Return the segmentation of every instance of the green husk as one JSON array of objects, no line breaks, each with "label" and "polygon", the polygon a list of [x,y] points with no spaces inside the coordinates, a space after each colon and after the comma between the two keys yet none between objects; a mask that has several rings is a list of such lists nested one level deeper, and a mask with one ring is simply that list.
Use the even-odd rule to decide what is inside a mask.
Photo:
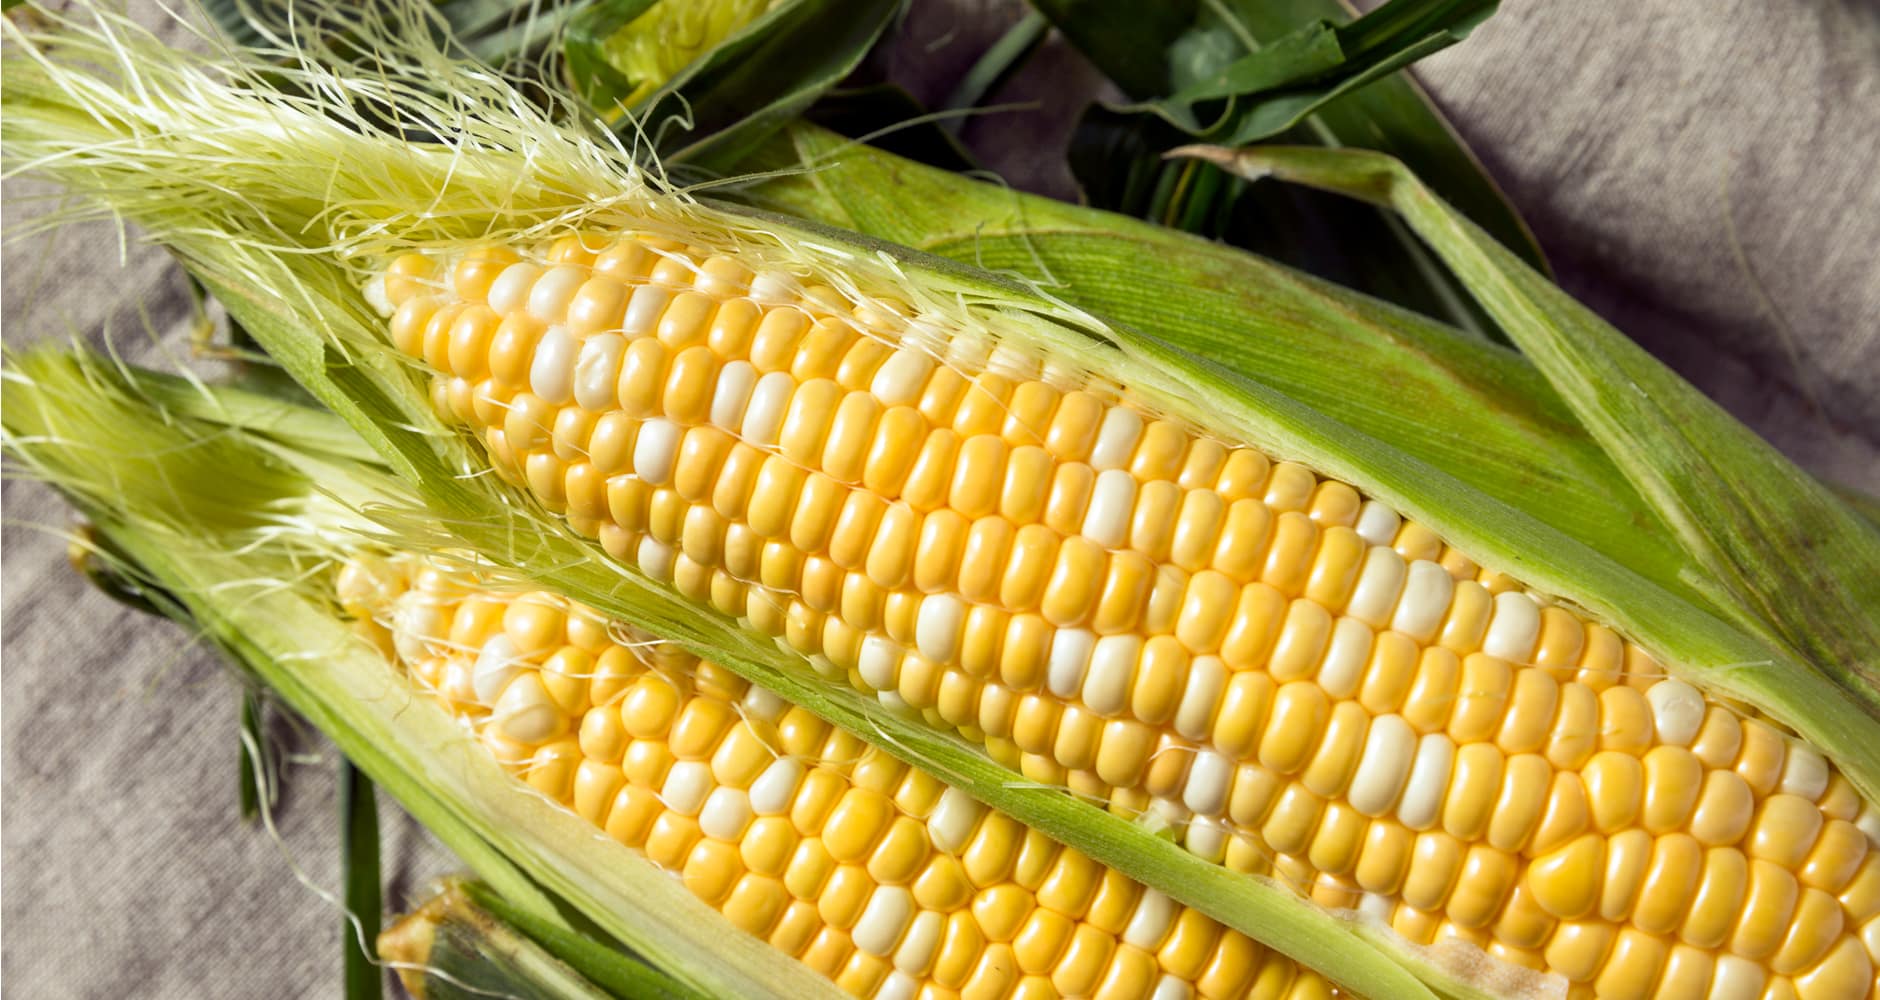
[{"label": "green husk", "polygon": [[[1574,413],[1671,529],[1690,557],[1723,586],[1728,599],[1719,603],[1739,626],[1794,651],[1793,658],[1880,714],[1880,529],[1629,339],[1531,269],[1437,197],[1399,162],[1373,153],[1274,148],[1192,151],[1250,177],[1272,176],[1370,200],[1394,208],[1443,257],[1572,408]],[[1805,731],[1822,691],[1813,686],[1779,717]],[[1795,678],[1771,673],[1756,684],[1760,702],[1783,704]],[[1822,746],[1836,748],[1856,734],[1811,733]]]},{"label": "green husk", "polygon": [[629,993],[602,989],[515,927],[472,899],[473,885],[451,879],[434,897],[396,922],[378,938],[378,955],[397,972],[407,992],[416,1000],[482,1000],[490,996],[538,998],[542,1000],[603,1000],[661,996],[655,991]]},{"label": "green husk", "polygon": [[[663,161],[710,170],[725,168],[811,106],[859,65],[894,17],[899,5],[891,0],[664,0],[649,5],[646,0],[603,0],[585,5],[572,21],[562,45],[571,84],[589,105],[636,139],[648,138]],[[711,44],[697,46],[682,63],[650,67],[621,46],[646,22],[654,26],[704,8],[715,11]]]},{"label": "green husk", "polygon": [[[259,403],[228,389],[175,392],[203,417],[156,405],[145,388],[164,380],[111,367],[99,358],[42,349],[8,359],[3,423],[7,453],[29,472],[66,492],[104,538],[172,603],[167,610],[250,670],[288,705],[331,737],[343,753],[513,905],[549,926],[568,928],[574,912],[651,959],[672,976],[669,995],[790,998],[823,995],[827,982],[757,940],[724,934],[717,914],[636,853],[595,836],[590,825],[519,785],[443,710],[415,696],[377,651],[354,639],[330,601],[331,561],[369,543],[372,525],[355,511],[377,505],[409,510],[409,497],[383,470],[321,456],[336,427],[331,415],[301,407],[300,416],[253,435],[229,420]],[[311,446],[302,450],[288,443],[292,427],[305,424]]]},{"label": "green husk", "polygon": [[[224,88],[203,81],[189,56],[162,49],[119,26],[109,45],[82,34],[61,43],[132,75],[142,99],[131,103],[79,60],[5,65],[6,149],[13,162],[37,162],[79,194],[102,200],[178,251],[238,320],[318,398],[342,416],[421,497],[429,514],[394,505],[374,514],[407,545],[462,545],[599,609],[712,659],[1053,837],[1318,969],[1361,996],[1529,995],[1539,984],[1495,980],[1521,971],[1480,960],[1473,967],[1387,939],[1375,925],[1326,913],[1281,887],[1208,864],[1148,831],[1054,790],[1029,786],[958,740],[928,730],[847,687],[819,680],[798,657],[608,560],[525,496],[493,480],[466,440],[439,424],[416,377],[387,344],[359,288],[368,261],[405,247],[440,249],[487,239],[533,238],[578,227],[670,233],[824,282],[858,299],[891,293],[962,336],[995,337],[1124,384],[1145,404],[1350,482],[1436,530],[1478,561],[1588,608],[1637,637],[1682,675],[1727,694],[1745,693],[1780,675],[1795,689],[1790,705],[1819,699],[1826,688],[1771,648],[1541,522],[1241,374],[1135,329],[1096,318],[1025,285],[897,248],[768,216],[734,214],[661,189],[607,148],[506,99],[507,90],[415,48],[398,50],[400,74],[343,81],[352,94],[397,96],[400,114],[451,140],[449,149],[415,148],[374,134],[333,103],[269,96],[238,77]],[[1869,795],[1880,785],[1880,739],[1846,740],[1837,761]],[[1806,726],[1872,736],[1876,722],[1833,697],[1815,706]],[[240,149],[244,157],[213,156],[182,122],[214,120],[216,149]],[[442,98],[403,83],[405,71],[446,87]],[[530,866],[552,888],[579,900],[579,888]],[[135,149],[110,143],[127,131],[150,129]]]},{"label": "green husk", "polygon": [[[1465,0],[1398,0],[1362,16],[1342,0],[1183,0],[1149,5],[1122,0],[1045,0],[1039,4],[1068,38],[1138,104],[1088,108],[1073,136],[1067,159],[1092,204],[1228,240],[1447,322],[1480,338],[1494,337],[1493,325],[1412,234],[1388,214],[1301,193],[1249,190],[1209,164],[1165,162],[1165,150],[1187,142],[1228,142],[1223,133],[1238,131],[1245,137],[1288,123],[1287,141],[1387,150],[1412,162],[1507,245],[1544,268],[1543,257],[1529,230],[1458,136],[1405,72],[1380,73],[1453,43],[1493,7]],[[1266,91],[1257,79],[1218,85],[1237,68],[1259,76],[1298,66],[1301,47],[1315,40],[1335,67],[1327,77]],[[1206,122],[1170,96],[1209,86],[1233,95],[1232,102],[1206,101]]]}]

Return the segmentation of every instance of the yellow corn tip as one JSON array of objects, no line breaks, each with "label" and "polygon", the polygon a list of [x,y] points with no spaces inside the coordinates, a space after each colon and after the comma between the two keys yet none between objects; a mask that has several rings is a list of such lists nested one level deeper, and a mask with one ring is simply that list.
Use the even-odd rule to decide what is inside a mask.
[{"label": "yellow corn tip", "polygon": [[1338,995],[1322,978],[1274,952],[1035,833],[706,661],[614,631],[587,609],[549,594],[490,592],[472,578],[413,561],[363,560],[350,566],[339,583],[342,599],[372,637],[392,649],[414,683],[464,722],[506,769],[670,872],[734,924],[800,959],[853,995],[873,997],[1317,998]]},{"label": "yellow corn tip", "polygon": [[1880,816],[1817,751],[1674,678],[1621,635],[1472,562],[1433,533],[1344,484],[1149,411],[1120,390],[924,318],[668,241],[581,236],[526,254],[497,246],[447,261],[408,255],[385,273],[393,342],[432,373],[439,408],[481,438],[495,467],[621,561],[803,652],[817,669],[960,733],[1029,777],[1107,800],[1117,813],[1159,812],[1194,852],[1241,870],[1275,874],[1324,903],[1373,913],[1414,943],[1459,939],[1510,963],[1556,972],[1601,997],[1743,996],[1791,990],[1808,999],[1867,996],[1880,952]]}]

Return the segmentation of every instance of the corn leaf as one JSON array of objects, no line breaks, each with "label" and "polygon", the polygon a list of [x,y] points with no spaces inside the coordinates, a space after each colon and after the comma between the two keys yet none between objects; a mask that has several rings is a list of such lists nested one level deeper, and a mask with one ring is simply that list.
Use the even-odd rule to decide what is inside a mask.
[{"label": "corn leaf", "polygon": [[345,1000],[376,1000],[383,996],[383,977],[371,951],[380,931],[382,908],[379,829],[372,781],[343,757],[338,765],[340,826],[342,835],[341,876],[344,887],[342,937]]},{"label": "corn leaf", "polygon": [[1160,117],[1192,135],[1230,144],[1243,144],[1287,130],[1320,107],[1459,41],[1496,10],[1496,0],[1392,0],[1354,21],[1342,24],[1328,18],[1311,21],[1225,64],[1216,64],[1217,47],[1192,44],[1192,38],[1178,41],[1178,51],[1192,58],[1171,62],[1173,93],[1135,107]]},{"label": "corn leaf", "polygon": [[483,883],[467,882],[462,887],[469,899],[493,917],[515,928],[548,953],[587,980],[613,996],[626,999],[672,997],[679,989],[673,979],[589,936],[563,928],[511,903]]},{"label": "corn leaf", "polygon": [[[501,898],[476,884],[454,879],[446,882],[439,894],[397,922],[379,940],[379,953],[400,975],[409,993],[420,1000],[481,1000],[488,997],[524,997],[542,1000],[596,1000],[663,997],[662,983],[630,980],[637,990],[605,989],[564,961],[503,913]],[[644,969],[629,959],[619,961]]]},{"label": "corn leaf", "polygon": [[[655,149],[667,163],[695,165],[709,172],[731,163],[798,115],[854,69],[891,21],[899,5],[893,0],[784,0],[739,30],[628,107],[631,119],[621,124],[653,138]],[[632,95],[638,84],[609,61],[606,42],[611,35],[651,5],[644,0],[605,0],[589,6],[571,25],[564,48],[572,82],[590,105],[607,112]]]},{"label": "corn leaf", "polygon": [[1440,199],[1400,162],[1373,152],[1258,149],[1198,149],[1191,151],[1250,177],[1270,177],[1319,187],[1393,207],[1444,258],[1548,380],[1697,563],[1726,589],[1731,600],[1722,605],[1740,625],[1785,642],[1880,715],[1880,530],[1647,352],[1530,268]]},{"label": "corn leaf", "polygon": [[[1353,31],[1349,7],[1338,0],[1181,0],[1145,5],[1124,0],[1036,0],[1036,6],[1133,99],[1147,101],[1218,78],[1239,60],[1256,66],[1259,53],[1300,31]],[[1545,260],[1529,229],[1443,117],[1405,75],[1389,75],[1315,107],[1307,132],[1317,143],[1377,149],[1397,155],[1430,179],[1440,192],[1529,262],[1544,269]],[[1428,21],[1398,22],[1406,7],[1398,3],[1374,12],[1356,47],[1369,52],[1375,38],[1414,36]],[[1465,4],[1470,10],[1453,9],[1464,32],[1488,14],[1491,5]],[[1411,9],[1412,14],[1445,13],[1440,7]]]},{"label": "corn leaf", "polygon": [[[1043,16],[1034,10],[1023,17],[982,53],[943,102],[942,109],[948,111],[964,111],[974,107],[1029,56],[1044,39],[1048,25]],[[965,120],[964,116],[955,116],[946,120],[943,127],[956,136]]]}]

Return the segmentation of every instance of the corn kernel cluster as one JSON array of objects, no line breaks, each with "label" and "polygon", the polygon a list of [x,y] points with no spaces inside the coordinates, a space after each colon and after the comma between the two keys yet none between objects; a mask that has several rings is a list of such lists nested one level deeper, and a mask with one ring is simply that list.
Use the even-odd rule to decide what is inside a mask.
[{"label": "corn kernel cluster", "polygon": [[549,594],[490,591],[471,576],[414,560],[359,559],[345,568],[338,588],[345,607],[415,682],[466,724],[505,768],[669,872],[738,927],[797,957],[853,995],[880,998],[1086,997],[1179,1000],[1190,997],[1313,1000],[1338,995],[1324,979],[1206,917],[1054,843],[707,661],[611,629],[590,611]]},{"label": "corn kernel cluster", "polygon": [[430,373],[439,410],[476,432],[495,467],[619,560],[801,651],[817,669],[964,735],[1027,776],[1175,824],[1189,850],[1242,871],[1273,874],[1327,905],[1369,913],[1415,944],[1460,939],[1500,960],[1566,976],[1574,996],[1859,998],[1874,993],[1880,935],[1880,816],[1817,751],[1667,675],[1651,656],[1606,627],[1522,589],[1356,489],[1157,414],[1110,385],[881,302],[864,303],[708,252],[649,237],[569,237],[528,256],[497,246],[448,260],[406,255],[383,276],[393,343]]}]

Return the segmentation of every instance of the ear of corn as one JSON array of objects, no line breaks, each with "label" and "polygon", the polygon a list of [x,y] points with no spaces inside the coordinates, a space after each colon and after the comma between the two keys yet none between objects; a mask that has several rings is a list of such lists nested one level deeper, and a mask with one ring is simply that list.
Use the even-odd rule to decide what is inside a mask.
[{"label": "ear of corn", "polygon": [[[1601,996],[1790,986],[1805,996],[1860,996],[1872,983],[1872,961],[1855,928],[1871,926],[1866,790],[1875,787],[1873,720],[1827,695],[1819,677],[1564,537],[1239,375],[997,281],[765,219],[752,222],[633,188],[625,200],[553,217],[592,235],[466,246],[434,212],[397,223],[438,250],[398,259],[369,286],[392,313],[389,340],[432,380],[437,410],[474,429],[495,466],[563,524],[487,481],[453,478],[474,460],[454,437],[419,437],[393,425],[439,426],[327,261],[247,244],[221,247],[191,235],[241,221],[253,203],[208,206],[203,226],[152,215],[288,367],[388,451],[464,543],[556,580],[558,590],[717,662],[1082,851],[1373,996],[1423,993],[1353,938],[1367,939],[1446,992],[1529,993],[1522,966],[1546,968]],[[467,222],[510,217],[479,194],[520,189],[546,214],[555,192],[499,171],[510,147],[470,143],[457,160]],[[1779,679],[1810,712],[1790,720],[1830,749],[1852,783],[1815,751],[1663,671],[1726,693],[1759,694]],[[1105,798],[1114,813],[1178,827],[1186,852],[1117,817],[1010,780],[961,740],[1037,782]],[[33,139],[66,150],[73,179],[108,193],[119,153],[91,157],[83,134]],[[1360,915],[1343,929],[1289,892],[1215,864],[1308,877],[1322,902]],[[276,187],[268,177],[230,169],[286,218],[306,207]],[[234,279],[245,273],[281,280],[296,293],[284,309]],[[599,177],[572,136],[555,181]],[[547,702],[526,689],[509,708],[541,716]],[[958,733],[955,740],[910,722],[909,708]],[[345,233],[349,201],[313,235]],[[1477,558],[1573,604],[1537,597]],[[1022,558],[1019,530],[1035,528],[1039,559]],[[330,136],[373,162],[372,140]],[[260,113],[237,91],[220,111]],[[407,181],[440,165],[415,153]],[[299,308],[308,293],[328,296],[332,310]],[[817,681],[772,636],[834,682]],[[141,67],[145,87],[176,82]],[[1383,860],[1361,875],[1373,838]],[[1201,525],[1179,534],[1191,502]]]},{"label": "ear of corn", "polygon": [[[1275,176],[1373,200],[1397,210],[1437,250],[1535,363],[1699,564],[1723,585],[1728,599],[1719,605],[1740,625],[1788,645],[1872,712],[1880,711],[1880,566],[1880,530],[1617,330],[1546,281],[1435,196],[1396,161],[1375,153],[1289,149],[1235,151],[1203,148],[1193,151],[1251,176]],[[1814,706],[1804,700],[1788,707],[1793,715],[1808,716]],[[1780,684],[1758,691],[1766,699],[1781,699]],[[1802,553],[1815,557],[1810,565],[1796,565]]]},{"label": "ear of corn", "polygon": [[1331,996],[1325,980],[1243,936],[1058,844],[712,663],[630,632],[612,630],[594,611],[549,592],[505,592],[445,562],[396,554],[351,562],[340,575],[340,598],[376,646],[392,650],[415,688],[439,700],[512,774],[674,874],[738,928],[799,959],[852,995],[903,998],[946,990],[968,996],[1237,997],[1261,982],[1291,998]]}]

